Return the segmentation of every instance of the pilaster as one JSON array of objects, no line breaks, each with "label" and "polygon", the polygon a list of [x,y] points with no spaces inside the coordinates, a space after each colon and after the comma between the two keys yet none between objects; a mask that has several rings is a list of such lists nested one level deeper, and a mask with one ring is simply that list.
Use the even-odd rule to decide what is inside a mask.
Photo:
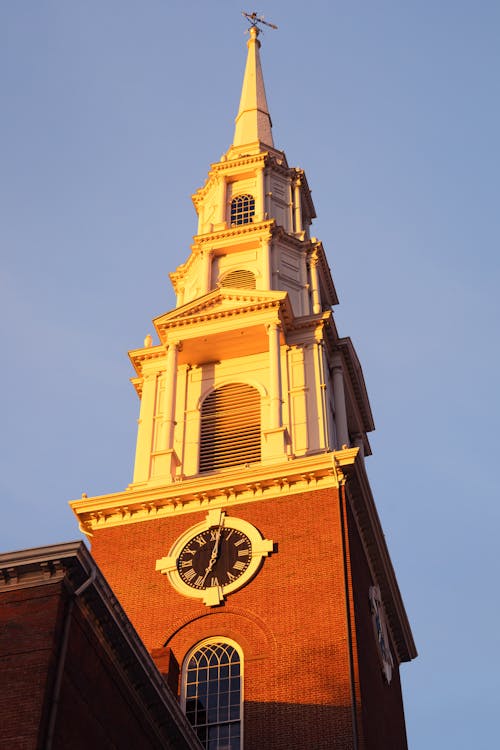
[{"label": "pilaster", "polygon": [[321,313],[322,308],[320,296],[318,268],[318,260],[317,256],[312,256],[310,260],[311,287],[313,314],[317,315]]},{"label": "pilaster", "polygon": [[152,372],[144,375],[140,408],[140,413],[138,421],[138,427],[136,453],[133,479],[134,483],[147,481],[150,477],[151,467],[151,454],[153,443],[153,437],[155,406],[157,386],[158,372]]},{"label": "pilaster", "polygon": [[180,461],[174,449],[175,411],[176,400],[177,364],[178,351],[181,347],[180,341],[175,341],[168,344],[167,355],[165,388],[162,423],[162,443],[155,452],[154,460],[155,466],[155,477],[164,477],[169,481],[174,481]]},{"label": "pilaster", "polygon": [[269,413],[268,428],[263,430],[265,441],[265,454],[266,460],[275,461],[283,459],[287,446],[287,432],[283,425],[282,410],[281,352],[280,338],[281,334],[281,323],[278,319],[266,325],[269,339]]},{"label": "pilaster", "polygon": [[337,438],[339,444],[336,449],[349,445],[349,438],[347,416],[346,403],[344,385],[344,379],[342,359],[340,354],[336,353],[333,358],[333,385],[334,399],[335,419]]}]

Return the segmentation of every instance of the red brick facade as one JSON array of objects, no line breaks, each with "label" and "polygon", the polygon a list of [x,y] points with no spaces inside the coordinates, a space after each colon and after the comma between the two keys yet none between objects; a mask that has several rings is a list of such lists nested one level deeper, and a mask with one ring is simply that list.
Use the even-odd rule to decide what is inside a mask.
[{"label": "red brick facade", "polygon": [[[166,555],[177,538],[187,529],[206,518],[206,510],[95,531],[92,543],[92,552],[149,651],[167,646],[181,667],[188,649],[208,636],[225,636],[237,642],[244,652],[244,749],[302,750],[306,748],[354,748],[357,733],[359,748],[402,750],[406,745],[398,669],[390,686],[383,681],[369,608],[368,589],[373,583],[352,516],[346,513],[344,527],[341,521],[341,507],[338,490],[321,490],[229,507],[227,513],[253,523],[266,538],[274,540],[277,550],[265,560],[261,569],[249,584],[229,596],[223,606],[208,608],[198,600],[184,597],[172,588],[166,576],[155,571],[155,561]],[[353,692],[358,710],[352,710]]]},{"label": "red brick facade", "polygon": [[355,628],[355,646],[357,654],[357,700],[360,704],[361,728],[365,750],[404,750],[407,746],[402,696],[399,672],[394,647],[390,647],[396,664],[389,686],[382,673],[380,657],[377,648],[368,594],[369,588],[374,584],[356,525],[349,504],[346,504],[348,531],[348,542],[351,576],[351,593],[353,600],[353,605]]},{"label": "red brick facade", "polygon": [[2,688],[0,692],[0,746],[14,750],[37,747],[40,735],[44,734],[44,723],[46,696],[49,690],[56,659],[56,642],[61,620],[61,583],[29,589],[16,590],[0,596],[0,668]]},{"label": "red brick facade", "polygon": [[[71,543],[52,548],[22,551],[17,559],[14,553],[0,556],[0,748],[10,750],[110,750],[118,748],[139,748],[143,750],[194,750],[198,743],[174,699],[82,543]],[[77,561],[82,561],[86,569],[79,568]]]}]

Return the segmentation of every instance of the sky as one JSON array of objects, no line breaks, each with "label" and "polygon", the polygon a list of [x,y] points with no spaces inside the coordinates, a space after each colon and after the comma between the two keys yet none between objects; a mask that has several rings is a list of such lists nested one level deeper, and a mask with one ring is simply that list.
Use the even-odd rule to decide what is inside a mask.
[{"label": "sky", "polygon": [[323,241],[340,300],[335,315],[340,334],[352,338],[362,364],[377,429],[370,437],[374,455],[367,460],[368,473],[420,656],[401,670],[410,750],[490,748],[497,745],[499,680],[498,528],[500,519],[497,476],[499,264],[500,3],[487,0],[381,0],[377,2],[270,0],[257,8],[242,8],[232,0],[84,0],[0,1],[0,329],[3,349],[0,472],[2,515],[0,549],[5,551],[81,538],[68,500],[125,489],[131,479],[139,401],[128,379],[133,375],[126,351],[141,346],[153,318],[176,305],[168,274],[187,258],[197,221],[190,197],[204,182],[209,167],[231,144],[246,54],[243,10],[261,12],[280,29],[263,34],[261,55],[276,147],[285,150],[289,164],[305,169],[317,212],[312,233]]}]

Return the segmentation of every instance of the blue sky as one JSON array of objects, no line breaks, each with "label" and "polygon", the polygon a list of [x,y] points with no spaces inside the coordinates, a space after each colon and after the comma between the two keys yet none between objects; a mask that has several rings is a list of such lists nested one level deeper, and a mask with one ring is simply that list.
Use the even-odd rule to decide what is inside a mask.
[{"label": "blue sky", "polygon": [[[492,1],[308,2],[272,0],[257,9],[280,28],[262,36],[262,59],[276,146],[285,150],[290,164],[306,169],[318,216],[313,231],[324,243],[341,302],[335,313],[341,335],[351,335],[362,363],[376,423],[368,469],[382,522],[421,656],[402,670],[409,742],[411,750],[490,748],[498,737],[499,652],[497,433],[498,336],[500,5]],[[196,222],[190,197],[231,142],[245,58],[245,29],[240,6],[228,0],[172,2],[165,0],[28,0],[0,3],[0,212],[2,376],[1,550],[14,549],[79,538],[68,499],[120,490],[131,480],[138,402],[128,379],[132,374],[126,351],[141,345],[154,317],[175,305],[167,274],[187,257]]]}]

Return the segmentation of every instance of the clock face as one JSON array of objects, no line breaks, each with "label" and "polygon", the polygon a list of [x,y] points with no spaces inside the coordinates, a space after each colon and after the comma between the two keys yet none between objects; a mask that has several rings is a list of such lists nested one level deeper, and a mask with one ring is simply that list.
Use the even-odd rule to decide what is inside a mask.
[{"label": "clock face", "polygon": [[394,663],[390,648],[386,621],[382,604],[380,588],[377,586],[371,586],[369,590],[369,594],[373,625],[382,666],[382,671],[388,684],[391,682]]},{"label": "clock face", "polygon": [[177,559],[177,569],[180,577],[187,585],[195,589],[202,590],[212,587],[226,586],[234,582],[247,570],[252,558],[252,547],[250,539],[240,530],[224,526],[216,526],[201,532],[191,539],[181,551]]},{"label": "clock face", "polygon": [[263,537],[257,528],[243,519],[229,516],[221,509],[208,510],[205,520],[186,530],[174,543],[167,556],[161,558],[156,561],[156,570],[167,576],[174,589],[184,596],[201,599],[206,606],[219,606],[226,597],[247,584],[260,569],[264,559],[273,552],[274,541]]}]

